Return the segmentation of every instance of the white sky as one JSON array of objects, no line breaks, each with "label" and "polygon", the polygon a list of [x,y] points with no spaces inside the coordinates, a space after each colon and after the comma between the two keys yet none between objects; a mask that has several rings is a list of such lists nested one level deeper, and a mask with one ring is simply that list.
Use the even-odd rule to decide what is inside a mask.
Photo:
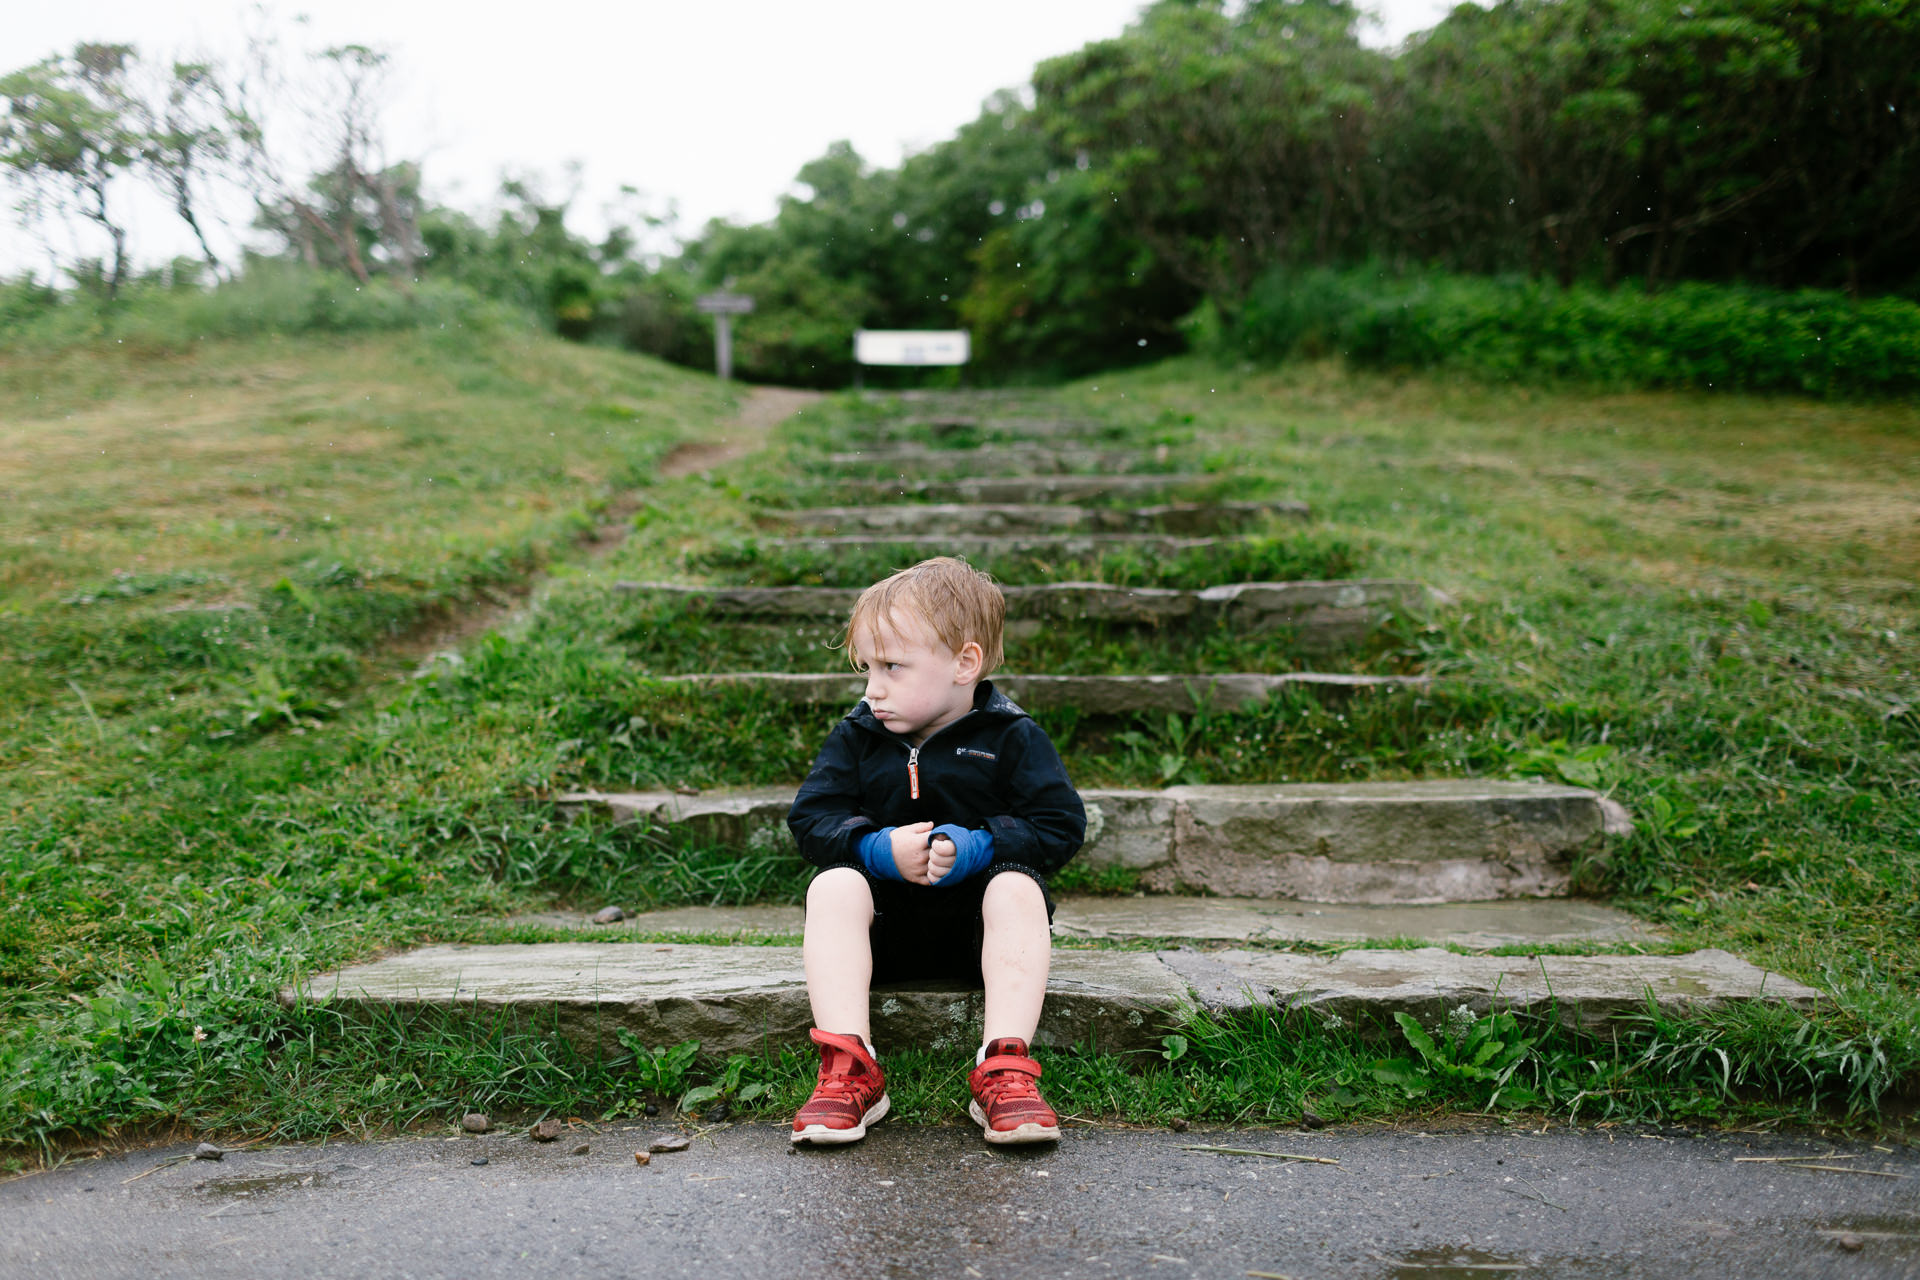
[{"label": "white sky", "polygon": [[[1141,0],[970,0],[938,6],[891,0],[638,0],[610,3],[561,0],[507,5],[494,0],[319,0],[275,6],[283,30],[313,47],[352,42],[383,48],[394,57],[397,92],[388,125],[396,156],[423,156],[429,196],[477,212],[492,200],[503,172],[545,174],[554,193],[570,160],[582,166],[575,226],[592,233],[601,227],[598,212],[624,182],[642,190],[657,204],[676,201],[684,235],[717,215],[750,222],[770,217],[800,165],[847,137],[868,161],[885,166],[953,134],[995,90],[1024,84],[1036,62],[1119,33],[1142,7]],[[133,43],[149,59],[238,52],[246,10],[240,0],[0,0],[0,75],[85,40]],[[163,204],[144,200],[131,209],[134,256],[149,264],[189,249],[184,230]],[[1387,45],[1438,21],[1451,6],[1441,0],[1373,0],[1382,15],[1373,42]],[[46,250],[7,213],[0,223],[0,273],[46,268]],[[303,30],[289,20],[302,12],[311,17]]]}]

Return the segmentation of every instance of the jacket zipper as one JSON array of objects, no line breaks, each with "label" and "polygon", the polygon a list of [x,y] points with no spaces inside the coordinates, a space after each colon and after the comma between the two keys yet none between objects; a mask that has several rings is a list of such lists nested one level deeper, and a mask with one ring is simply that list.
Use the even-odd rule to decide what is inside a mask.
[{"label": "jacket zipper", "polygon": [[[920,799],[920,791],[918,769],[918,759],[925,742],[918,746],[910,746],[907,768],[909,781],[910,799],[916,800]],[[952,728],[977,713],[974,709],[970,709],[958,719],[935,732],[929,739]]]}]

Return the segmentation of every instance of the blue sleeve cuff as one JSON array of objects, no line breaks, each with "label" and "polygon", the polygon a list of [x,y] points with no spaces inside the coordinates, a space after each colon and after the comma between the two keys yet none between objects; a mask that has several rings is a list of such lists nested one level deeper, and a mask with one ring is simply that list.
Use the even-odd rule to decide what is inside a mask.
[{"label": "blue sleeve cuff", "polygon": [[945,835],[953,841],[956,851],[956,861],[952,870],[936,883],[935,888],[960,883],[986,869],[993,859],[995,847],[991,833],[985,830],[975,830],[952,824],[937,826],[932,834],[936,836]]},{"label": "blue sleeve cuff", "polygon": [[883,827],[866,835],[859,841],[858,852],[862,863],[870,873],[882,878],[900,882],[905,882],[892,853],[891,840],[895,827]]}]

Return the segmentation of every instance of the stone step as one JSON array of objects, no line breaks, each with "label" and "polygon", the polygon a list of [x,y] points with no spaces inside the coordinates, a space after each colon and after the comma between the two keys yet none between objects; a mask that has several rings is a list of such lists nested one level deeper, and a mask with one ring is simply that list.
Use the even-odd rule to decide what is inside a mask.
[{"label": "stone step", "polygon": [[[1360,643],[1378,622],[1394,613],[1420,613],[1452,603],[1447,596],[1413,581],[1367,580],[1243,583],[1192,590],[1120,587],[1100,583],[1076,582],[1004,587],[1011,633],[1016,637],[1036,632],[1043,622],[1092,620],[1160,626],[1189,621],[1209,626],[1218,623],[1244,635],[1291,630],[1296,650],[1325,653]],[[696,586],[670,583],[619,581],[614,590],[699,602],[710,614],[727,617],[792,618],[845,621],[861,591],[857,588]]]},{"label": "stone step", "polygon": [[759,539],[759,547],[770,552],[795,551],[836,558],[850,552],[878,549],[918,558],[937,555],[958,555],[977,560],[1008,556],[1030,556],[1054,563],[1095,558],[1110,552],[1132,552],[1151,559],[1170,560],[1185,553],[1225,547],[1239,540],[1228,538],[1167,536],[1151,534],[1084,533],[992,536],[971,534],[923,535],[906,534],[781,537]]},{"label": "stone step", "polygon": [[1164,446],[1148,452],[1016,444],[992,444],[966,449],[939,449],[915,445],[899,445],[829,453],[819,457],[797,459],[801,466],[838,475],[851,470],[911,474],[916,479],[926,478],[928,472],[957,471],[970,477],[1010,472],[1049,474],[1086,470],[1123,473],[1150,470],[1165,465],[1171,453]]},{"label": "stone step", "polygon": [[1099,435],[1111,429],[1109,424],[1090,419],[1050,418],[1027,416],[984,415],[962,411],[920,413],[886,420],[871,427],[872,437],[877,440],[897,440],[902,432],[923,432],[938,437],[973,432],[999,436],[1053,438],[1063,436]]},{"label": "stone step", "polygon": [[[1260,706],[1288,689],[1322,696],[1341,696],[1361,690],[1397,691],[1430,687],[1435,681],[1425,676],[1379,676],[1336,673],[1296,672],[1201,675],[1127,675],[1087,676],[994,674],[993,684],[1026,708],[1076,707],[1090,714],[1124,714],[1143,712],[1229,711]],[[864,696],[865,678],[851,671],[840,673],[747,672],[690,674],[654,677],[660,684],[749,685],[785,703],[850,707]]]},{"label": "stone step", "polygon": [[1275,517],[1302,520],[1310,516],[1306,504],[1286,501],[1206,503],[1174,503],[1131,509],[1110,509],[1064,505],[1001,503],[897,503],[874,506],[838,506],[764,511],[762,517],[789,526],[840,535],[873,534],[917,537],[965,535],[1069,534],[1094,532],[1201,536],[1249,529]]},{"label": "stone step", "polygon": [[[1443,780],[1424,782],[1175,787],[1162,790],[1085,788],[1080,791],[1088,812],[1088,839],[1078,859],[1091,869],[1122,868],[1138,872],[1146,888],[1161,892],[1193,890],[1225,896],[1373,905],[1470,902],[1565,896],[1574,859],[1604,854],[1608,840],[1631,833],[1632,821],[1618,803],[1585,789],[1525,781]],[[657,827],[676,827],[705,843],[742,845],[784,838],[794,787],[715,791],[701,794],[576,792],[557,797],[562,808],[596,807],[618,822],[643,821]]]},{"label": "stone step", "polygon": [[[1052,928],[1056,939],[1110,941],[1175,940],[1184,943],[1342,944],[1414,940],[1433,945],[1480,950],[1520,946],[1563,949],[1616,944],[1665,945],[1665,931],[1624,911],[1593,902],[1564,899],[1515,900],[1435,905],[1373,906],[1246,898],[1166,896],[1120,897],[1066,896],[1059,901]],[[629,934],[756,938],[801,936],[805,911],[791,904],[751,904],[726,907],[680,907],[633,914],[614,924],[598,925],[584,913],[550,912],[515,917],[514,922],[617,935]]]},{"label": "stone step", "polygon": [[[1391,1014],[1402,1011],[1437,1029],[1464,1007],[1477,1014],[1504,1008],[1554,1018],[1587,1031],[1600,1031],[1617,1018],[1644,1013],[1649,1001],[1674,1016],[1759,1000],[1810,1009],[1822,994],[1715,949],[1678,956],[1467,956],[1431,947],[1413,950],[1352,950],[1333,955],[1251,951],[1055,951],[1037,1043],[1051,1048],[1091,1044],[1108,1051],[1150,1050],[1195,1005],[1230,1015],[1260,1005],[1280,1005],[1392,1036]],[[799,947],[604,942],[435,946],[318,976],[281,992],[284,1002],[317,1001],[359,1017],[432,1011],[557,1032],[588,1052],[616,1046],[615,1030],[627,1028],[648,1046],[697,1040],[706,1054],[750,1053],[805,1044],[810,1018]],[[874,991],[874,1036],[882,1046],[921,1045],[971,1053],[977,1044],[982,1010],[979,992],[917,984]]]},{"label": "stone step", "polygon": [[1093,475],[1063,474],[972,477],[942,480],[871,479],[839,480],[837,488],[857,494],[947,502],[1000,503],[1068,502],[1095,498],[1159,493],[1171,489],[1192,489],[1219,484],[1226,477],[1202,473],[1146,473]]}]

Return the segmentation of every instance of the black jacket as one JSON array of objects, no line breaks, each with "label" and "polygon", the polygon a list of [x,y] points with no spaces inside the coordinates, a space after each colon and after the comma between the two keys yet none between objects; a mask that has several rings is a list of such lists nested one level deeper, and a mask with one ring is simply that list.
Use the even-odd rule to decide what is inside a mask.
[{"label": "black jacket", "polygon": [[972,711],[930,736],[918,751],[919,799],[911,798],[907,767],[912,747],[905,736],[888,731],[872,714],[864,699],[833,728],[800,790],[787,820],[804,858],[818,867],[860,863],[858,841],[877,828],[928,821],[990,831],[995,853],[986,875],[1003,868],[1022,870],[1043,880],[1058,870],[1079,850],[1085,836],[1085,810],[1050,740],[1028,714],[984,680],[977,687]]}]

